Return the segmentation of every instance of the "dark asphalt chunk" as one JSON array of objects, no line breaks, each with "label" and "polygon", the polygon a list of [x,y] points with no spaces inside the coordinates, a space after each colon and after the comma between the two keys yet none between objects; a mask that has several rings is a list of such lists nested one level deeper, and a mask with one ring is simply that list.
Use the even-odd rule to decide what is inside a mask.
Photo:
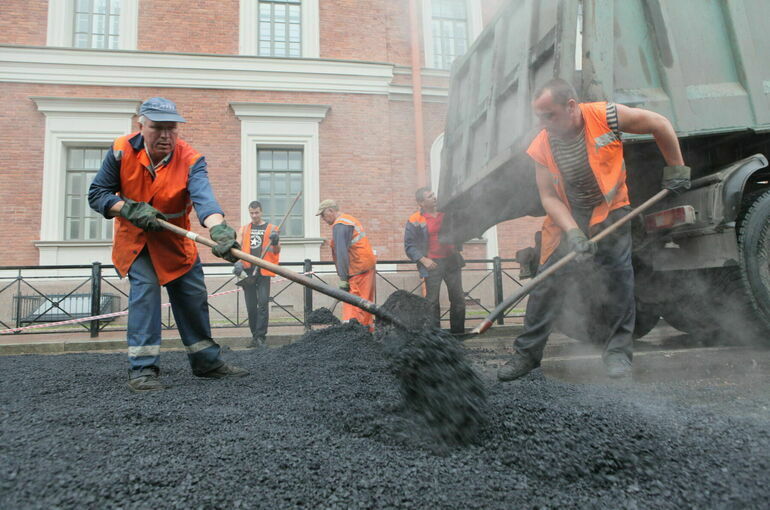
[{"label": "dark asphalt chunk", "polygon": [[340,324],[340,320],[334,315],[332,311],[324,307],[322,307],[311,311],[307,318],[308,324],[317,325],[333,325]]},{"label": "dark asphalt chunk", "polygon": [[[770,468],[770,438],[766,421],[725,415],[657,398],[631,386],[573,385],[543,378],[540,369],[514,383],[499,384],[487,378],[487,423],[473,444],[434,455],[402,401],[399,388],[379,343],[358,325],[342,325],[308,333],[301,341],[279,349],[230,352],[227,360],[249,369],[252,375],[238,380],[206,381],[191,376],[184,352],[162,353],[162,379],[173,387],[151,395],[134,395],[126,388],[126,355],[98,354],[0,357],[0,508],[437,508],[762,508],[768,499],[767,473]],[[710,390],[717,393],[726,389],[716,385]]]}]

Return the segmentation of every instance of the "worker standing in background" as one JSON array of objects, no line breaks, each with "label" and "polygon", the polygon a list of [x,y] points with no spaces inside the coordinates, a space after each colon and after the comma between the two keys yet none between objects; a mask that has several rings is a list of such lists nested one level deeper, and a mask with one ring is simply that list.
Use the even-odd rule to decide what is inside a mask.
[{"label": "worker standing in background", "polygon": [[440,327],[440,288],[442,280],[446,285],[450,303],[450,332],[454,334],[463,334],[465,325],[465,297],[462,285],[461,269],[465,264],[457,246],[439,243],[438,236],[443,222],[443,213],[437,211],[437,197],[429,187],[423,187],[414,192],[419,208],[407,221],[404,234],[404,245],[406,254],[412,261],[416,262],[420,276],[424,280],[425,296],[433,312],[433,326]]},{"label": "worker standing in background", "polygon": [[[327,224],[332,226],[332,240],[330,244],[333,258],[340,281],[339,288],[372,302],[375,302],[375,274],[376,258],[368,238],[360,222],[352,216],[341,212],[335,200],[324,200],[320,204],[316,215],[321,217]],[[367,312],[347,303],[343,303],[342,316],[343,323],[354,318],[361,324],[373,329],[373,315]]]},{"label": "worker standing in background", "polygon": [[[632,342],[635,320],[634,276],[631,257],[631,224],[627,224],[598,243],[588,239],[620,219],[630,211],[621,132],[653,135],[665,162],[662,186],[678,193],[690,187],[690,168],[685,166],[675,131],[668,119],[654,112],[606,102],[578,103],[576,91],[568,82],[557,78],[550,81],[535,93],[532,106],[543,128],[526,151],[536,163],[536,180],[542,204],[547,214],[543,227],[540,273],[570,251],[578,252],[577,263],[565,268],[563,275],[580,271],[580,263],[594,263],[606,279],[607,284],[594,289],[584,287],[585,299],[600,298],[608,336],[596,341],[604,346],[603,358],[608,377],[617,378],[631,376]],[[550,278],[534,289],[528,300],[523,333],[514,341],[516,353],[498,372],[498,380],[507,381],[521,377],[539,365],[554,321],[561,309],[563,282],[558,278]]]},{"label": "worker standing in background", "polygon": [[[234,264],[233,273],[238,276],[245,272],[248,276],[237,284],[242,287],[246,303],[249,326],[252,336],[249,347],[261,347],[266,346],[266,335],[269,319],[269,302],[271,278],[276,274],[267,270],[254,267],[249,262],[239,261]],[[243,226],[240,233],[240,245],[250,247],[249,254],[275,264],[279,264],[279,255],[281,250],[279,233],[277,227],[262,220],[262,204],[258,201],[252,201],[248,208],[251,222]]]},{"label": "worker standing in background", "polygon": [[130,284],[127,332],[129,368],[128,387],[135,392],[159,391],[165,388],[159,378],[159,361],[161,341],[161,284],[167,289],[174,317],[194,375],[212,379],[248,375],[245,370],[226,364],[220,357],[220,346],[212,339],[206,289],[202,267],[194,241],[163,229],[157,219],[166,220],[186,230],[190,229],[189,215],[193,208],[202,225],[208,228],[211,237],[217,244],[212,250],[215,255],[232,262],[237,260],[230,252],[231,248],[239,248],[235,231],[225,223],[223,212],[211,191],[205,158],[178,137],[178,123],[187,122],[177,112],[175,103],[167,99],[156,97],[143,102],[139,112],[140,131],[115,139],[89,189],[89,205],[106,218],[116,218],[112,257],[115,266],[121,277],[128,276]]}]

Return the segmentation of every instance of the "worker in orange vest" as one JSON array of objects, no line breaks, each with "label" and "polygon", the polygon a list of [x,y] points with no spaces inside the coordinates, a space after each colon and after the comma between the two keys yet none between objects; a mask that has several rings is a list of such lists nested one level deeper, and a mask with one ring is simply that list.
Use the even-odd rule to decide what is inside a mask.
[{"label": "worker in orange vest", "polygon": [[[330,244],[332,255],[340,281],[339,288],[372,302],[375,302],[375,274],[376,258],[368,238],[360,222],[352,216],[341,212],[335,200],[324,200],[320,204],[316,215],[321,217],[327,224],[332,226],[332,240]],[[345,302],[342,311],[342,318],[343,322],[354,319],[373,330],[373,315]]]},{"label": "worker in orange vest", "polygon": [[[255,268],[247,261],[239,261],[234,264],[233,272],[236,276],[240,276],[245,272],[248,276],[237,283],[243,290],[247,310],[249,326],[252,336],[249,347],[266,347],[266,335],[269,318],[269,302],[271,278],[276,274],[265,269]],[[281,250],[279,233],[276,226],[262,220],[263,211],[261,203],[255,200],[250,203],[248,207],[251,222],[242,226],[239,241],[241,245],[250,249],[249,254],[275,264],[279,264],[279,255]]]},{"label": "worker in orange vest", "polygon": [[225,223],[223,212],[211,191],[205,158],[178,137],[178,123],[186,123],[171,100],[155,97],[143,102],[139,111],[140,131],[115,139],[89,189],[89,205],[106,218],[116,218],[113,246],[113,262],[121,277],[128,276],[130,284],[127,333],[129,368],[128,387],[135,392],[159,391],[165,388],[159,377],[159,363],[161,336],[161,285],[166,287],[182,341],[186,348],[193,375],[213,379],[247,376],[247,371],[225,363],[220,356],[220,346],[212,339],[204,277],[195,242],[163,229],[157,219],[163,219],[189,231],[190,225],[189,215],[193,208],[202,225],[209,229],[210,237],[218,243],[212,250],[215,255],[234,262],[238,260],[230,253],[230,248],[239,248],[234,230]]},{"label": "worker in orange vest", "polygon": [[[603,358],[608,376],[614,378],[631,377],[632,338],[635,322],[634,276],[631,258],[631,228],[629,223],[597,244],[588,239],[625,215],[630,211],[621,132],[653,135],[667,166],[663,170],[663,187],[678,193],[690,187],[690,168],[685,166],[676,134],[670,122],[665,117],[650,111],[607,102],[579,103],[574,88],[564,80],[554,78],[536,92],[532,106],[543,127],[526,152],[536,163],[536,180],[542,204],[547,214],[542,231],[541,272],[570,251],[578,253],[577,261],[561,275],[574,277],[581,263],[595,263],[606,277],[607,284],[585,291],[586,296],[602,299],[606,336],[598,340],[604,345]],[[521,377],[539,365],[554,321],[561,308],[563,282],[558,278],[550,278],[534,289],[528,300],[523,333],[514,342],[516,353],[498,372],[498,380],[507,381]]]}]

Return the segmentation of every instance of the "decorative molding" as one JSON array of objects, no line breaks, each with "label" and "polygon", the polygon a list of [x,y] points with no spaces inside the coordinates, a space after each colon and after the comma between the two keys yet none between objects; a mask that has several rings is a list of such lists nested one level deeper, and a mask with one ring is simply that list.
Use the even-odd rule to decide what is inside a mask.
[{"label": "decorative molding", "polygon": [[132,125],[131,121],[140,103],[136,100],[51,97],[30,97],[45,116],[45,133],[41,206],[40,240],[36,242],[39,252],[39,265],[80,263],[91,257],[106,263],[110,262],[109,249],[99,247],[104,245],[97,241],[63,241],[64,227],[63,223],[65,202],[65,171],[66,149],[68,145],[80,145],[109,146],[115,138],[130,132]]},{"label": "decorative molding", "polygon": [[[422,96],[423,102],[429,102],[446,103],[448,99],[448,88],[424,87],[422,89]],[[413,89],[411,85],[390,85],[389,99],[396,101],[412,101]]]},{"label": "decorative molding", "polygon": [[368,94],[388,94],[393,75],[393,64],[330,60],[300,59],[283,59],[262,57],[148,52],[35,47],[0,45],[0,82],[15,82],[60,84],[86,86],[152,87],[255,90]]},{"label": "decorative molding", "polygon": [[312,260],[320,260],[320,247],[323,241],[320,235],[320,223],[315,215],[320,199],[320,166],[319,125],[330,109],[329,105],[231,102],[230,106],[241,122],[241,225],[250,222],[246,205],[255,198],[257,187],[257,151],[259,147],[274,147],[303,148],[303,203],[304,239],[286,239],[282,251],[282,260],[289,262],[297,262],[308,258]]},{"label": "decorative molding", "polygon": [[275,118],[314,121],[319,122],[325,118],[331,106],[327,105],[304,104],[266,103],[231,102],[230,105],[236,115],[240,120],[244,120],[248,118]]}]

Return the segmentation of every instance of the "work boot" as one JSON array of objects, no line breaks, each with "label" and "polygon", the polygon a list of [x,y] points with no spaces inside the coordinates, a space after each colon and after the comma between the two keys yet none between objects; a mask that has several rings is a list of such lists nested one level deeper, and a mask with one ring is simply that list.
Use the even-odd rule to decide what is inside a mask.
[{"label": "work boot", "polygon": [[511,381],[519,378],[527,374],[536,367],[536,363],[534,362],[528,357],[517,352],[515,355],[500,368],[498,370],[497,375],[498,381]]},{"label": "work boot", "polygon": [[616,379],[619,378],[629,378],[632,374],[632,367],[631,362],[625,354],[610,354],[604,360],[606,372],[608,377]]},{"label": "work boot", "polygon": [[129,369],[129,375],[128,386],[131,391],[137,393],[156,391],[160,391],[165,389],[159,378],[159,369],[155,365],[137,370]]},{"label": "work boot", "polygon": [[194,373],[195,376],[203,378],[216,379],[221,379],[231,377],[243,377],[249,375],[249,372],[244,369],[224,363],[218,367],[205,373]]},{"label": "work boot", "polygon": [[249,342],[248,347],[251,348],[261,348],[266,347],[266,338],[263,336],[259,336],[257,337],[253,337],[251,341]]}]

